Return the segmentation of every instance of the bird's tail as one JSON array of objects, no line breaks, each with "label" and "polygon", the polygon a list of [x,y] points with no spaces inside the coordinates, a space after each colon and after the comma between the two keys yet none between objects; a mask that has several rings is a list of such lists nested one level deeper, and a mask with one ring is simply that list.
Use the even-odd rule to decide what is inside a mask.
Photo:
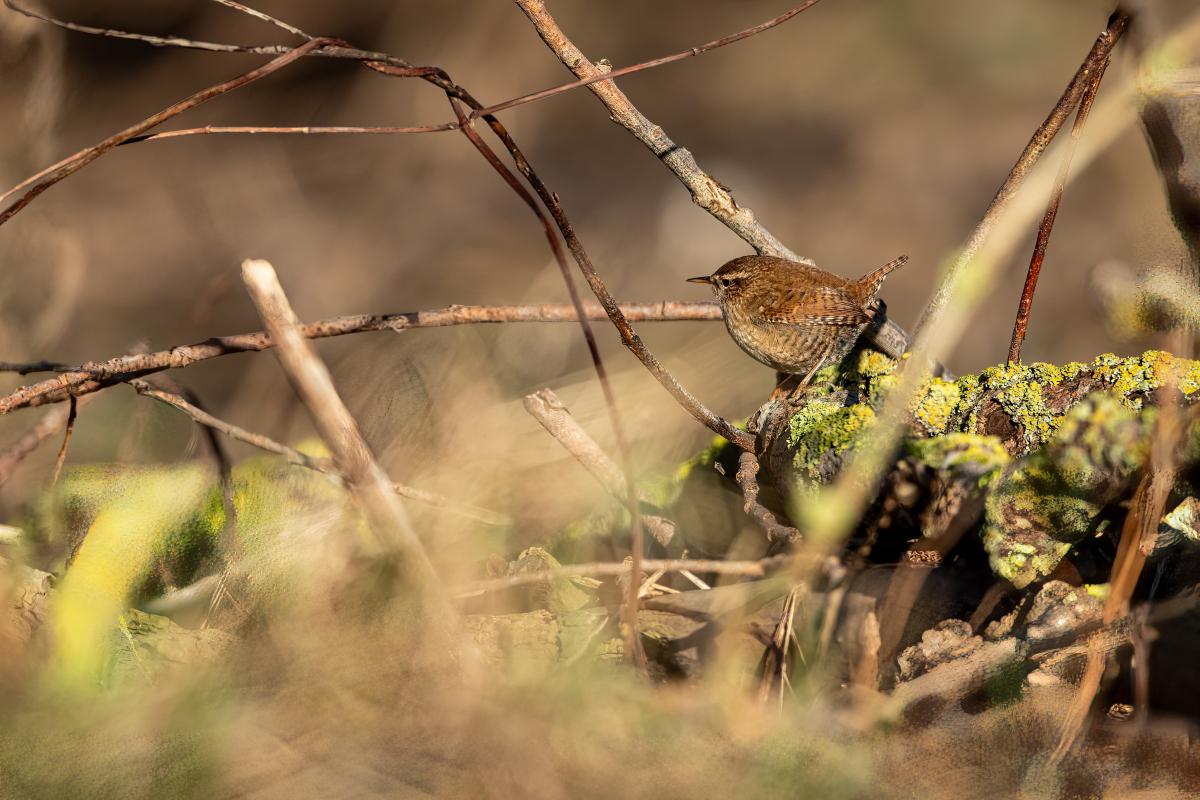
[{"label": "bird's tail", "polygon": [[909,259],[907,255],[902,255],[859,279],[854,285],[864,304],[876,295],[888,274],[905,264]]}]

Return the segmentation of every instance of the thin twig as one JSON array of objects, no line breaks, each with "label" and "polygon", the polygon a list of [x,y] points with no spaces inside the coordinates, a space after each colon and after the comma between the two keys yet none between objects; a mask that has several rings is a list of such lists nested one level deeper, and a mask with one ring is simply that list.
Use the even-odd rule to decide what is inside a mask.
[{"label": "thin twig", "polygon": [[302,30],[265,13],[231,0],[214,0],[214,2],[268,23],[306,40],[311,40],[315,38]]},{"label": "thin twig", "polygon": [[200,135],[228,134],[251,135],[383,135],[410,134],[453,131],[458,129],[458,123],[444,123],[438,125],[403,127],[378,126],[374,127],[356,126],[297,126],[289,127],[267,126],[218,126],[210,125],[193,128],[175,130],[137,136],[122,142],[123,145]]},{"label": "thin twig", "polygon": [[[473,582],[463,587],[454,597],[459,598],[497,591],[528,584],[548,581],[559,578],[582,576],[623,576],[631,573],[631,562],[601,562],[564,566],[559,568]],[[764,577],[770,569],[789,564],[794,560],[794,556],[780,555],[753,561],[738,561],[687,559],[644,559],[642,565],[644,570],[670,572],[689,571],[733,576]]]},{"label": "thin twig", "polygon": [[[817,556],[839,549],[860,518],[862,512],[894,458],[895,449],[908,427],[912,400],[927,379],[926,366],[935,358],[941,358],[961,336],[991,282],[1002,254],[1014,248],[1032,206],[1025,197],[1019,204],[1010,202],[1042,156],[1052,134],[1058,130],[1096,68],[1108,56],[1116,40],[1129,24],[1129,15],[1119,11],[1112,16],[1050,117],[1038,128],[952,266],[951,275],[931,301],[912,348],[913,356],[901,371],[899,383],[890,390],[871,433],[856,450],[833,484],[812,496],[799,497],[792,517],[803,525],[808,555]],[[1097,137],[1090,151],[1081,147],[1079,157],[1093,157],[1101,144],[1110,141],[1123,124],[1110,123],[1102,136]],[[1106,110],[1111,115],[1129,99],[1128,87],[1122,86]],[[978,272],[967,271],[967,265],[977,265]],[[954,303],[945,302],[953,295]]]},{"label": "thin twig", "polygon": [[314,50],[335,40],[314,39],[252,70],[227,81],[206,88],[182,100],[91,147],[86,148],[30,177],[0,196],[0,204],[22,191],[20,197],[0,213],[0,226],[10,219],[46,190],[129,139],[143,134],[166,121],[213,98],[254,82],[281,69]]},{"label": "thin twig", "polygon": [[1040,225],[1014,323],[1007,363],[1014,364],[1020,361],[1021,350],[1025,336],[1034,294],[1053,228],[1065,189],[1075,151],[1100,84],[1109,63],[1107,57],[1096,69],[1080,99],[1077,113],[1059,169],[1045,215]]},{"label": "thin twig", "polygon": [[[233,439],[285,458],[289,463],[341,479],[327,459],[313,457],[263,435],[254,433],[216,417],[178,394],[160,389],[141,379],[132,379],[127,382],[139,394],[159,401],[181,411],[207,430],[217,431]],[[393,484],[394,491],[402,497],[419,500],[448,512],[494,526],[504,527],[512,523],[508,517],[488,509],[457,503],[441,495],[401,484]]]},{"label": "thin twig", "polygon": [[[20,463],[46,441],[65,428],[71,410],[66,407],[51,410],[42,417],[33,428],[23,435],[6,450],[0,454],[0,486],[4,485],[11,477]],[[80,398],[77,405],[78,409],[92,400],[93,394]]]},{"label": "thin twig", "polygon": [[403,569],[416,586],[412,587],[425,602],[426,622],[443,629],[450,621],[435,570],[405,511],[385,474],[376,462],[355,421],[338,394],[328,370],[307,340],[271,265],[264,260],[246,260],[242,267],[243,280],[261,317],[277,346],[276,353],[286,375],[309,412],[318,431],[332,452],[335,464],[355,497],[361,502],[375,536],[375,545],[384,552],[394,552],[401,557]]},{"label": "thin twig", "polygon": [[[518,170],[529,182],[550,212],[593,291],[601,302],[625,344],[689,413],[700,422],[744,449],[753,449],[753,440],[699,402],[661,365],[636,334],[599,277],[573,231],[557,198],[536,175],[508,132],[495,116],[488,114],[483,117],[512,156]],[[153,44],[226,52],[285,53],[291,55],[305,49],[304,54],[358,59],[375,70],[394,76],[421,78],[439,87],[451,98],[465,103],[473,110],[481,110],[485,107],[439,68],[412,65],[388,54],[354,50],[335,40],[314,39],[293,50],[282,46],[264,47],[245,47],[173,38],[153,37],[67,23],[17,6],[13,0],[3,0],[7,6],[18,12],[68,29],[91,34],[135,39]],[[711,187],[723,193],[731,207],[736,207],[728,193],[710,178]],[[10,410],[0,399],[0,415]],[[131,135],[138,135],[145,130],[138,130]]]},{"label": "thin twig", "polygon": [[70,440],[74,431],[75,423],[77,418],[78,398],[72,397],[69,402],[68,409],[68,414],[65,425],[63,438],[56,459],[50,483],[51,487],[56,485],[64,465]]},{"label": "thin twig", "polygon": [[[455,93],[447,89],[447,98],[459,122],[460,130],[484,158],[532,211],[542,226],[576,314],[604,397],[626,480],[626,495],[631,521],[631,554],[633,569],[626,609],[626,652],[644,672],[645,658],[637,631],[637,589],[641,575],[640,563],[644,554],[642,523],[630,451],[621,416],[594,333],[584,311],[584,307],[561,245],[550,220],[517,178],[482,139],[468,120]],[[512,142],[510,151],[515,158],[521,154],[505,131],[506,144]],[[456,93],[465,98],[471,97],[463,89]],[[500,127],[494,116],[488,115],[488,121],[495,121],[495,127]],[[533,173],[526,161],[525,168]],[[471,98],[473,106],[478,104]]]},{"label": "thin twig", "polygon": [[736,475],[736,479],[743,492],[744,502],[743,508],[745,513],[753,519],[764,529],[770,541],[783,543],[798,542],[802,537],[801,533],[795,528],[781,524],[772,513],[758,502],[759,488],[757,477],[760,467],[757,456],[752,452],[744,450],[739,457],[739,465]]},{"label": "thin twig", "polygon": [[[627,502],[628,490],[624,474],[621,469],[587,433],[574,418],[564,404],[552,390],[545,388],[524,397],[523,402],[525,410],[594,477],[606,491],[621,503]],[[669,520],[656,515],[644,515],[643,520],[647,529],[658,543],[666,548],[674,538],[676,530],[675,524]],[[650,502],[645,493],[638,491],[638,497],[641,502]]]},{"label": "thin twig", "polygon": [[[550,97],[580,87],[589,86],[600,81],[609,80],[697,56],[753,36],[780,25],[816,4],[820,0],[808,0],[763,23],[741,31],[674,54],[653,59],[617,69],[601,70],[602,73],[528,94],[472,112],[471,118],[477,118]],[[522,9],[531,14],[525,3],[520,2]],[[549,14],[543,7],[535,13]]]},{"label": "thin twig", "polygon": [[[591,260],[574,230],[557,195],[550,191],[534,170],[511,136],[496,117],[489,115],[485,120],[510,153],[519,172],[527,180],[550,213],[587,282],[620,335],[623,343],[694,419],[743,449],[753,449],[755,445],[753,438],[736,428],[727,420],[711,411],[681,385],[648,349],[634,330],[592,264]],[[464,101],[474,109],[482,106],[460,87],[456,87],[461,94]]]},{"label": "thin twig", "polygon": [[[21,408],[63,401],[70,395],[82,396],[114,384],[164,370],[181,368],[209,359],[236,353],[261,351],[274,346],[268,333],[260,331],[213,338],[152,353],[121,356],[71,367],[53,362],[0,363],[0,371],[11,371],[23,374],[40,371],[62,372],[59,376],[20,388],[8,396],[0,398],[0,416]],[[354,315],[330,318],[302,325],[304,337],[312,339],[390,330],[399,333],[407,330],[469,324],[556,322],[572,322],[577,319],[574,308],[564,304],[508,306],[451,306],[435,310],[376,315]],[[722,319],[719,307],[712,303],[668,302],[622,305],[627,318],[637,321],[701,321]],[[607,319],[607,313],[602,307],[589,302],[584,309],[590,319]]]}]

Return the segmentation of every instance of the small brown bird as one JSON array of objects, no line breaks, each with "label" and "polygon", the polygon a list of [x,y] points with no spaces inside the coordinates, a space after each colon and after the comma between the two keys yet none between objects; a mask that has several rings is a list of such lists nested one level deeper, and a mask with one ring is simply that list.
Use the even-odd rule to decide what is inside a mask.
[{"label": "small brown bird", "polygon": [[876,315],[871,304],[887,275],[908,261],[908,256],[902,256],[857,280],[849,281],[811,265],[768,256],[751,255],[733,259],[708,276],[689,278],[689,282],[711,284],[721,306],[727,328],[735,342],[752,357],[780,372],[806,376],[800,385],[805,386],[821,365],[839,362],[852,350],[859,336]]}]

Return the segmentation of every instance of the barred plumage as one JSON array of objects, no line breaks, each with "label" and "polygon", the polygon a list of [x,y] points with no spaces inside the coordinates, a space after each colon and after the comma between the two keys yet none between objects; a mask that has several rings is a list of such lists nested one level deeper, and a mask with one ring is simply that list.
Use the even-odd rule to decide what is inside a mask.
[{"label": "barred plumage", "polygon": [[711,275],[689,280],[711,284],[722,307],[727,328],[737,344],[755,359],[781,372],[799,375],[812,374],[821,364],[836,363],[847,355],[874,316],[871,304],[888,274],[908,261],[905,255],[854,281],[849,281],[808,264],[767,256],[744,256],[728,262]]}]

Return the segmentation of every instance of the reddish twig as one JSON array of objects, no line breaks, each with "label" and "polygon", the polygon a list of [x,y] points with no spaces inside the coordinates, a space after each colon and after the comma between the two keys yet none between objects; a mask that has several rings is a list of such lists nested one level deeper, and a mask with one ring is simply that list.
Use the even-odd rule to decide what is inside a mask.
[{"label": "reddish twig", "polygon": [[77,417],[78,403],[77,398],[72,397],[69,402],[68,413],[65,425],[63,438],[56,459],[50,483],[52,488],[57,483],[66,459],[69,443],[73,433]]},{"label": "reddish twig", "polygon": [[1109,62],[1106,57],[1095,70],[1081,97],[1069,140],[1062,158],[1045,215],[1040,225],[1022,293],[1014,324],[1008,357],[1008,363],[1012,364],[1020,361],[1021,350],[1025,336],[1034,294],[1053,228],[1065,188],[1074,154],[1096,94]]},{"label": "reddish twig", "polygon": [[808,0],[763,23],[741,31],[674,54],[653,59],[629,66],[611,70],[602,75],[596,75],[524,95],[498,104],[474,111],[469,115],[473,119],[496,113],[563,93],[578,88],[591,85],[600,81],[608,80],[691,58],[753,36],[775,27],[791,19],[816,4],[820,0]]},{"label": "reddish twig", "polygon": [[[19,464],[29,455],[58,432],[64,429],[70,414],[70,409],[65,407],[51,410],[30,430],[22,436],[0,455],[0,487],[9,480]],[[90,401],[93,396],[89,395],[79,398],[77,410]]]},{"label": "reddish twig", "polygon": [[211,86],[184,99],[97,144],[82,150],[32,176],[0,196],[0,204],[18,193],[22,193],[14,203],[0,212],[0,226],[12,218],[44,191],[121,144],[144,133],[170,119],[213,98],[254,82],[281,69],[312,51],[334,41],[326,39],[314,39],[250,71],[230,80]]},{"label": "reddish twig", "polygon": [[[58,371],[61,375],[19,389],[9,396],[0,398],[0,416],[17,409],[64,401],[69,395],[82,396],[111,385],[164,370],[180,368],[213,358],[237,353],[261,351],[273,346],[268,333],[260,331],[206,339],[200,342],[145,354],[127,355],[71,367],[54,362],[8,363],[0,365],[0,370],[17,372]],[[305,337],[313,339],[387,330],[398,332],[414,329],[470,324],[553,322],[574,322],[577,316],[573,307],[562,304],[508,306],[452,306],[436,310],[380,315],[355,315],[332,318],[302,325]],[[720,320],[720,308],[712,303],[668,302],[623,305],[630,319],[645,321]],[[607,311],[594,304],[586,304],[584,310],[590,319],[607,319]]]},{"label": "reddish twig", "polygon": [[[641,517],[628,442],[613,390],[592,329],[560,243],[550,220],[514,174],[505,166],[474,129],[463,111],[458,98],[447,89],[447,96],[463,134],[500,176],[531,210],[542,226],[566,287],[572,306],[576,312],[605,401],[626,480],[626,494],[631,520],[631,553],[633,568],[626,608],[626,651],[644,671],[645,665],[637,630],[636,610],[644,546]],[[511,151],[516,158],[519,154],[513,142]],[[505,132],[506,145],[512,141]],[[471,97],[464,90],[460,93],[465,97]],[[490,122],[496,120],[489,115]]]}]

